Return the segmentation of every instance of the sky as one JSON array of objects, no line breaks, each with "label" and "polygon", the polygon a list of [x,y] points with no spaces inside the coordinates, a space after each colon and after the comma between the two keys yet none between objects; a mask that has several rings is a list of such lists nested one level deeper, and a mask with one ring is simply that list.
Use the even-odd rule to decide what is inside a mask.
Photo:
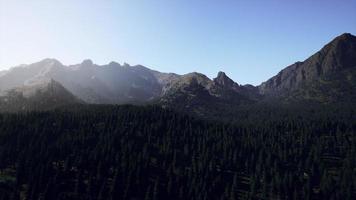
[{"label": "sky", "polygon": [[250,84],[257,85],[279,72],[283,68],[297,61],[302,61],[320,49],[335,37],[346,32],[356,35],[356,0],[193,0],[48,0],[0,0],[0,71],[21,64],[27,64],[39,61],[45,58],[54,58],[66,65],[79,63],[88,58],[99,64],[105,64],[114,61],[133,65],[140,64],[155,70],[183,74],[195,71],[203,73],[212,79],[220,71],[224,71],[239,84]]}]

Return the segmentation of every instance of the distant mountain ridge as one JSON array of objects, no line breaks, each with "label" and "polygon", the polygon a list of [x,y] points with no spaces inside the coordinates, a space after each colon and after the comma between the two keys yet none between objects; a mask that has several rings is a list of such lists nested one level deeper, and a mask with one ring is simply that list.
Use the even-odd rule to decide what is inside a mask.
[{"label": "distant mountain ridge", "polygon": [[231,80],[225,73],[219,72],[218,77],[212,80],[202,74],[196,72],[183,75],[179,75],[172,73],[164,73],[152,70],[140,65],[132,66],[127,64],[121,65],[115,62],[100,66],[95,64],[90,60],[84,60],[81,64],[65,66],[55,59],[44,59],[43,61],[28,65],[22,65],[3,72],[0,78],[0,92],[3,93],[14,88],[23,87],[29,87],[32,85],[40,84],[49,80],[54,80],[60,84],[75,96],[87,103],[102,104],[123,104],[127,103],[136,104],[140,104],[156,102],[164,102],[174,94],[179,91],[185,93],[187,88],[194,85],[198,85],[208,92],[210,96],[221,97],[226,96],[226,90],[232,93],[239,93],[239,89],[245,87],[239,85]]},{"label": "distant mountain ridge", "polygon": [[[356,83],[356,37],[350,34],[342,34],[333,40],[309,58],[302,62],[298,62],[285,68],[275,76],[258,86],[246,85],[240,85],[232,80],[223,72],[219,72],[216,78],[212,80],[203,74],[195,72],[183,75],[155,71],[140,65],[133,66],[112,62],[106,65],[96,65],[90,60],[85,60],[79,64],[66,66],[54,59],[45,59],[39,62],[28,65],[22,65],[0,72],[0,96],[4,99],[9,93],[8,91],[17,91],[21,88],[27,88],[23,91],[37,90],[37,85],[48,85],[48,82],[54,83],[63,90],[57,94],[68,97],[64,102],[77,102],[93,104],[149,104],[156,103],[189,112],[193,111],[203,116],[213,112],[223,112],[237,106],[256,103],[268,99],[276,99],[287,101],[309,100],[326,103],[338,101],[346,99],[350,101],[355,97]],[[33,92],[23,98],[31,98],[39,93]]]}]

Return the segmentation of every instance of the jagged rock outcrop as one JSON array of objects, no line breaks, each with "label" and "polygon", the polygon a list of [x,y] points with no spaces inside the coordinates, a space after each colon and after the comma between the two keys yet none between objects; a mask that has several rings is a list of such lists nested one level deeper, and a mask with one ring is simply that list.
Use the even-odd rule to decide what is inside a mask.
[{"label": "jagged rock outcrop", "polygon": [[240,86],[236,83],[225,74],[226,73],[221,71],[219,72],[218,73],[217,77],[213,79],[214,83],[223,87],[227,88],[231,88],[231,89],[239,87]]}]

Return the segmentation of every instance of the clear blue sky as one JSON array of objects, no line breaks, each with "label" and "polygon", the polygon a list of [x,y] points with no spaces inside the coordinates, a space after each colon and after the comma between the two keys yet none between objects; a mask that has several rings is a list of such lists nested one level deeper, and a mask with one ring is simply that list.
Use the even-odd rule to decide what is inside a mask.
[{"label": "clear blue sky", "polygon": [[219,70],[224,71],[238,83],[258,84],[275,74],[288,65],[305,59],[339,34],[346,32],[356,35],[356,0],[249,0],[243,1],[233,0],[229,1],[225,0],[120,0],[116,1],[104,0],[0,0],[0,69],[5,69],[18,64],[35,62],[48,57],[57,59],[66,64],[74,64],[88,58],[99,64],[104,64],[113,60],[122,63],[141,64],[156,70],[181,74],[196,71],[204,73],[214,78]]}]

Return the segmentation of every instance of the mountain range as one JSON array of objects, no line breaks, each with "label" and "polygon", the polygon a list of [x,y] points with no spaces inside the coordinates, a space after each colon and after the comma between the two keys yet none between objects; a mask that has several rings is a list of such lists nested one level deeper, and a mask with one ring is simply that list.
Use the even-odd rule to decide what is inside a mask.
[{"label": "mountain range", "polygon": [[141,65],[132,66],[113,62],[106,65],[98,65],[89,60],[85,60],[79,64],[66,66],[55,59],[45,59],[39,62],[27,65],[20,65],[4,71],[0,71],[0,111],[45,110],[69,104],[83,103],[90,104],[159,104],[165,107],[171,107],[182,111],[193,112],[198,115],[202,116],[225,112],[240,106],[273,101],[283,102],[308,101],[326,104],[337,102],[353,102],[356,96],[356,36],[346,33],[337,37],[312,56],[302,62],[297,62],[285,68],[276,75],[257,86],[249,85],[241,85],[232,80],[223,72],[218,72],[217,77],[211,80],[203,74],[195,72],[182,75],[155,71]]}]

